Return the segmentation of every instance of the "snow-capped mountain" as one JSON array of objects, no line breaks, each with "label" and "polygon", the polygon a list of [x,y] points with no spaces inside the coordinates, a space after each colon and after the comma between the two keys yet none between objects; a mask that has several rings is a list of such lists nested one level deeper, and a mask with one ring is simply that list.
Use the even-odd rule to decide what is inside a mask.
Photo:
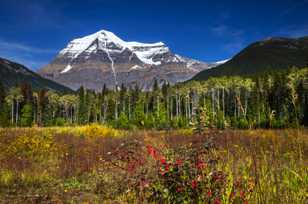
[{"label": "snow-capped mountain", "polygon": [[206,63],[180,56],[171,52],[171,51],[163,42],[151,43],[127,42],[121,39],[111,32],[102,30],[91,35],[76,39],[68,43],[67,47],[60,51],[56,57],[51,63],[39,70],[39,73],[43,76],[56,81],[73,89],[77,89],[81,86],[91,89],[100,90],[105,83],[107,87],[112,89],[123,84],[128,87],[133,87],[137,84],[141,89],[146,90],[151,88],[156,78],[161,85],[165,82],[172,84],[190,79],[196,74],[201,71],[209,68],[213,66]]}]

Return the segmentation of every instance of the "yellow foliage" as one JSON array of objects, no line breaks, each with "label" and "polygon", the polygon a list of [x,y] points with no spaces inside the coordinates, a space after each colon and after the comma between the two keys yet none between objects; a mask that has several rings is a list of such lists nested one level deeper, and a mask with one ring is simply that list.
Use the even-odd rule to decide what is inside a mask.
[{"label": "yellow foliage", "polygon": [[0,170],[0,184],[7,185],[11,184],[14,178],[14,175],[12,171],[8,170]]},{"label": "yellow foliage", "polygon": [[42,135],[38,134],[31,134],[27,133],[29,134],[22,135],[16,138],[6,149],[7,153],[12,155],[16,155],[29,157],[36,156],[42,156],[46,154],[48,154],[53,151],[55,151],[55,148],[53,144],[53,139],[51,135],[45,135],[47,134]]},{"label": "yellow foliage", "polygon": [[58,134],[66,133],[70,133],[77,136],[96,137],[106,137],[104,136],[111,137],[125,136],[125,131],[119,130],[113,128],[98,124],[91,124],[89,125],[82,126],[68,127],[59,127],[49,128],[50,131],[55,132]]},{"label": "yellow foliage", "polygon": [[76,130],[82,135],[90,137],[102,137],[107,136],[114,137],[123,136],[125,132],[108,127],[96,124],[90,124],[92,125],[88,125],[79,127],[78,126]]}]

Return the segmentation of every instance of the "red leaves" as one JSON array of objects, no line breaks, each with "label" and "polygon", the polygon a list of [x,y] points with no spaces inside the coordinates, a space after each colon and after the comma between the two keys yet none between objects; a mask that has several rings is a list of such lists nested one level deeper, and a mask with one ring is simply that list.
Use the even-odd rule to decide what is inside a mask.
[{"label": "red leaves", "polygon": [[155,160],[157,160],[159,155],[155,148],[153,146],[149,145],[147,145],[147,151],[150,156]]},{"label": "red leaves", "polygon": [[211,197],[212,195],[212,191],[210,189],[207,193],[208,197]]},{"label": "red leaves", "polygon": [[192,189],[196,189],[197,185],[197,181],[196,180],[192,180],[191,185]]},{"label": "red leaves", "polygon": [[183,163],[183,161],[179,159],[176,160],[176,165],[179,166],[181,166]]},{"label": "red leaves", "polygon": [[176,189],[176,193],[177,192],[179,193],[183,191],[183,188],[179,187],[177,187]]},{"label": "red leaves", "polygon": [[163,157],[160,158],[160,163],[163,165],[167,164],[166,163],[166,159]]},{"label": "red leaves", "polygon": [[245,197],[245,193],[242,191],[240,191],[240,197],[243,198]]},{"label": "red leaves", "polygon": [[166,160],[166,158],[159,153],[153,146],[149,145],[147,145],[147,151],[148,153],[154,160],[159,161],[161,165],[160,170],[161,175],[165,175],[169,170],[169,165]]},{"label": "red leaves", "polygon": [[214,204],[221,204],[221,201],[219,199],[215,199],[214,202]]},{"label": "red leaves", "polygon": [[196,165],[196,167],[200,170],[204,169],[204,167],[205,169],[207,165],[205,165],[207,164],[202,161],[198,161]]},{"label": "red leaves", "polygon": [[148,154],[155,160],[157,161],[160,160],[161,164],[166,164],[166,160],[165,157],[160,154],[153,146],[149,145],[146,146]]}]

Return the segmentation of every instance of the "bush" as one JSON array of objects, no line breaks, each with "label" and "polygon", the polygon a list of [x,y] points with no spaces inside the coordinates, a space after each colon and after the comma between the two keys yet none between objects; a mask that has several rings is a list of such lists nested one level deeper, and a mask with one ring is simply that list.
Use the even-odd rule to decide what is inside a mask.
[{"label": "bush", "polygon": [[198,147],[185,146],[175,149],[164,148],[159,150],[151,145],[146,145],[146,152],[138,152],[137,149],[141,147],[139,141],[131,142],[125,143],[111,154],[115,157],[113,161],[118,161],[117,164],[122,164],[120,168],[114,162],[110,163],[121,169],[126,170],[130,178],[129,183],[126,183],[126,187],[134,192],[139,202],[160,203],[213,203],[217,204],[221,202],[232,203],[242,203],[246,202],[248,197],[252,191],[253,185],[248,178],[240,180],[232,177],[231,172],[220,170],[216,164],[218,163],[217,158],[211,158],[209,154],[213,147],[213,144],[207,142]]},{"label": "bush", "polygon": [[32,123],[33,119],[33,114],[32,105],[30,104],[25,104],[22,109],[21,112],[21,118],[20,123],[22,127],[30,127]]},{"label": "bush", "polygon": [[0,186],[5,185],[3,186],[7,186],[9,185],[13,182],[14,178],[14,175],[12,171],[8,170],[0,170]]},{"label": "bush", "polygon": [[248,129],[249,128],[249,124],[246,118],[240,118],[238,121],[237,127],[240,129]]},{"label": "bush", "polygon": [[61,118],[59,117],[55,119],[55,125],[61,127],[65,126],[66,123],[64,118]]},{"label": "bush", "polygon": [[120,116],[119,117],[117,122],[116,123],[116,127],[124,129],[129,129],[129,127],[130,127],[128,118],[125,113],[121,112]]}]

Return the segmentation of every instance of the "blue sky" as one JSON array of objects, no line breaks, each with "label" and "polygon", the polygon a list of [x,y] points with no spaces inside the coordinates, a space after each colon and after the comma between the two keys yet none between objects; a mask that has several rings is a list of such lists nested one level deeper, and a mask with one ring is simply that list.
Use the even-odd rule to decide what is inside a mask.
[{"label": "blue sky", "polygon": [[168,45],[173,52],[185,56],[209,62],[229,58],[252,42],[274,36],[296,37],[308,35],[308,0],[268,0],[248,1],[230,0],[226,1],[188,0],[154,0],[150,1],[132,0],[90,0],[86,1],[72,0],[0,0],[0,56],[22,63],[35,70],[51,61],[60,49],[64,48],[70,40],[104,29],[111,31],[124,40],[130,41],[151,42],[162,41]]}]

